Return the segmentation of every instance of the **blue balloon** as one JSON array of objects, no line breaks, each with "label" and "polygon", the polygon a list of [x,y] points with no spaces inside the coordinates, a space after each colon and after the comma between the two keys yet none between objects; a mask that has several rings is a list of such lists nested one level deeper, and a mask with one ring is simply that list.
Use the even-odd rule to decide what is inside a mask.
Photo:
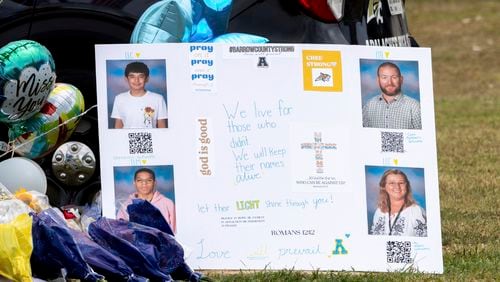
[{"label": "blue balloon", "polygon": [[232,0],[191,0],[191,2],[193,13],[192,20],[193,18],[193,26],[189,42],[206,42],[226,32],[229,18],[231,12],[232,4]]},{"label": "blue balloon", "polygon": [[186,42],[190,35],[192,24],[191,5],[190,0],[164,0],[156,3],[149,7],[141,16],[132,33],[130,43],[157,43],[180,42]]},{"label": "blue balloon", "polygon": [[[232,0],[203,0],[204,4],[212,10],[221,11],[225,9],[229,6],[232,5]],[[191,2],[200,2],[195,0]]]},{"label": "blue balloon", "polygon": [[265,43],[270,41],[266,38],[254,35],[241,33],[225,34],[227,28],[232,6],[232,0],[163,0],[154,4],[146,10],[140,18],[133,31],[130,42],[133,43],[157,43],[180,42],[208,42],[231,43]]},{"label": "blue balloon", "polygon": [[232,44],[253,43],[266,43],[270,41],[267,38],[255,35],[242,33],[228,33],[219,36],[215,38],[208,42],[215,43],[227,43]]}]

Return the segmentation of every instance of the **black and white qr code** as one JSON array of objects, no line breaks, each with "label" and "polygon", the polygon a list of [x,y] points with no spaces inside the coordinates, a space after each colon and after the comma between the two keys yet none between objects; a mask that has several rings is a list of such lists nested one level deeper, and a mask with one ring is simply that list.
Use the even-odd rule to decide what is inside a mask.
[{"label": "black and white qr code", "polygon": [[394,152],[403,153],[404,151],[404,140],[403,133],[401,132],[381,132],[381,136],[382,152]]},{"label": "black and white qr code", "polygon": [[387,262],[390,263],[413,263],[413,259],[411,256],[411,242],[409,241],[387,241],[386,252],[387,250]]},{"label": "black and white qr code", "polygon": [[130,154],[134,154],[153,153],[152,138],[152,134],[150,133],[144,132],[141,132],[137,133],[130,133],[128,134],[129,140],[129,152]]}]

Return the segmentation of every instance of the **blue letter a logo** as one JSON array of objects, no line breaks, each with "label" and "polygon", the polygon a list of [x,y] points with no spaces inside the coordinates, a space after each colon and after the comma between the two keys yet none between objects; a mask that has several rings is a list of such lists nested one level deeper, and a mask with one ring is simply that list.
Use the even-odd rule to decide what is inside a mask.
[{"label": "blue letter a logo", "polygon": [[344,241],[341,239],[335,239],[336,245],[334,251],[331,253],[334,255],[342,254],[343,255],[348,253],[348,252],[345,248],[342,243]]}]

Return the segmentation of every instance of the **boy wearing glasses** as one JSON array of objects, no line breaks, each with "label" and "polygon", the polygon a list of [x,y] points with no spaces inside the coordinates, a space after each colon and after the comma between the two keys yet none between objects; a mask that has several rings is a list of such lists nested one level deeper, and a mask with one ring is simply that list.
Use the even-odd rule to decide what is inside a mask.
[{"label": "boy wearing glasses", "polygon": [[174,233],[176,233],[176,225],[175,206],[172,200],[164,196],[155,189],[156,183],[155,175],[154,171],[148,168],[139,168],[134,175],[134,186],[136,191],[129,196],[118,212],[117,219],[122,219],[129,220],[129,216],[127,212],[127,207],[132,203],[133,199],[142,199],[148,201],[159,210],[167,222],[170,226]]},{"label": "boy wearing glasses", "polygon": [[363,109],[363,127],[385,128],[396,129],[422,129],[421,121],[420,104],[417,100],[405,95],[401,91],[401,87],[403,83],[403,77],[398,66],[391,62],[384,62],[378,67],[377,74],[377,80],[381,91],[381,95],[374,97],[367,102]]}]

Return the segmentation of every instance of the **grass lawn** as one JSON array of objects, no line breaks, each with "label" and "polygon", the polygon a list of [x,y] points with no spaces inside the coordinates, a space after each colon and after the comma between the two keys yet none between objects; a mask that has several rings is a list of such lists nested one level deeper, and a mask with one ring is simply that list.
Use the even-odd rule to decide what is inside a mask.
[{"label": "grass lawn", "polygon": [[446,280],[493,280],[500,279],[500,241],[499,190],[500,167],[498,160],[500,151],[500,72],[500,33],[497,29],[500,25],[500,1],[444,1],[408,1],[409,22],[412,33],[418,40],[420,45],[432,48],[438,156],[444,260],[445,272],[441,279]]},{"label": "grass lawn", "polygon": [[444,262],[444,275],[412,273],[371,273],[319,272],[307,273],[289,270],[274,272],[267,271],[245,272],[212,272],[207,276],[217,281],[400,281],[491,281],[500,280],[500,233],[499,190],[500,166],[498,162],[500,151],[500,0],[479,0],[475,1],[457,0],[414,0],[405,2],[410,30],[421,46],[432,48],[437,139]]}]

